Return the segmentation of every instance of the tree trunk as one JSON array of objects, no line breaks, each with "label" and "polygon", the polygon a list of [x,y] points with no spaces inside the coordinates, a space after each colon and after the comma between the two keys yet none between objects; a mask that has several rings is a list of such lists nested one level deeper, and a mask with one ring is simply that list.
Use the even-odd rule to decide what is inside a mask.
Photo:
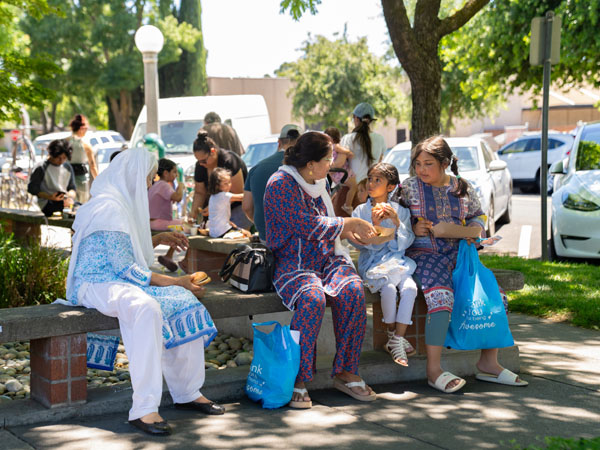
[{"label": "tree trunk", "polygon": [[53,132],[55,130],[56,126],[56,116],[57,106],[57,102],[52,102],[51,116],[50,131],[51,132]]},{"label": "tree trunk", "polygon": [[42,129],[44,135],[49,133],[48,128],[48,116],[44,107],[40,111],[40,121],[42,125]]},{"label": "tree trunk", "polygon": [[412,98],[412,115],[411,124],[412,130],[411,141],[415,144],[427,138],[440,133],[441,99],[441,70],[437,54],[427,60],[423,60],[423,64],[420,70],[416,73],[409,74],[411,84]]},{"label": "tree trunk", "polygon": [[117,131],[126,139],[130,139],[133,129],[133,123],[131,118],[132,104],[131,93],[125,90],[121,90],[119,94],[119,99],[109,96],[111,111],[115,119]]}]

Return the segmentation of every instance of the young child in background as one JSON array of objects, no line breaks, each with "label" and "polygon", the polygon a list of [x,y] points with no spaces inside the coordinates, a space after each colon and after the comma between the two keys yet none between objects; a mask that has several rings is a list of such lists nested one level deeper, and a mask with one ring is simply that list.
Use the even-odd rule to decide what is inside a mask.
[{"label": "young child in background", "polygon": [[210,173],[208,181],[208,191],[210,195],[208,207],[209,217],[208,227],[210,237],[227,237],[226,235],[233,231],[239,232],[246,237],[250,237],[251,233],[246,230],[238,228],[231,220],[231,202],[243,201],[243,193],[237,194],[230,193],[231,185],[231,172],[226,169],[218,167]]},{"label": "young child in background", "polygon": [[[341,133],[336,127],[330,127],[323,131],[333,139],[334,147],[332,157],[333,157],[332,168],[341,168],[346,170],[348,175],[344,185],[348,187],[348,191],[346,195],[345,203],[341,207],[348,215],[352,214],[353,207],[352,206],[357,190],[356,177],[350,166],[350,161],[354,156],[352,152],[348,149],[339,145],[341,138]],[[331,178],[335,183],[339,183],[343,177],[343,173],[332,173]]]},{"label": "young child in background", "polygon": [[[397,169],[389,163],[377,163],[368,170],[367,187],[369,199],[354,210],[352,216],[364,219],[376,226],[396,229],[388,241],[363,245],[355,245],[360,251],[358,271],[372,293],[381,292],[381,305],[385,322],[387,326],[388,340],[384,349],[389,352],[396,363],[404,366],[408,365],[407,357],[415,353],[414,347],[404,338],[408,325],[412,324],[411,318],[415,299],[417,294],[417,286],[411,276],[417,266],[413,261],[405,256],[405,251],[412,243],[414,239],[409,211],[400,200],[400,188]],[[400,293],[400,301],[397,307],[397,294]]]},{"label": "young child in background", "polygon": [[[168,230],[170,225],[179,225],[183,224],[183,219],[173,219],[172,205],[182,200],[184,184],[179,182],[176,189],[173,188],[173,183],[177,177],[177,165],[172,161],[163,157],[158,163],[158,168],[157,175],[160,179],[152,185],[148,191],[151,230],[162,231]],[[158,256],[158,262],[172,272],[177,271],[177,265],[172,259],[175,249],[171,246],[165,256]]]}]

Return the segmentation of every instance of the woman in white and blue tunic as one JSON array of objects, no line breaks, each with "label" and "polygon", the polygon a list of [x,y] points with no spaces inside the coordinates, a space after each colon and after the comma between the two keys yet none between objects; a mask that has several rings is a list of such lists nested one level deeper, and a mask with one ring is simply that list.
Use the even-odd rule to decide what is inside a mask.
[{"label": "woman in white and blue tunic", "polygon": [[131,149],[121,153],[95,181],[91,189],[92,199],[78,210],[73,227],[75,231],[67,285],[67,298],[74,304],[96,309],[106,315],[118,318],[122,337],[129,360],[134,402],[128,416],[130,423],[150,434],[169,434],[171,429],[158,413],[162,392],[163,374],[176,407],[201,411],[208,414],[223,414],[224,408],[208,400],[199,393],[205,379],[204,348],[216,336],[216,329],[209,314],[197,298],[202,295],[204,289],[193,284],[189,275],[177,278],[151,272],[148,268],[154,260],[153,246],[162,243],[175,245],[178,237],[167,233],[151,238],[147,189],[157,169],[156,158],[145,149]]}]

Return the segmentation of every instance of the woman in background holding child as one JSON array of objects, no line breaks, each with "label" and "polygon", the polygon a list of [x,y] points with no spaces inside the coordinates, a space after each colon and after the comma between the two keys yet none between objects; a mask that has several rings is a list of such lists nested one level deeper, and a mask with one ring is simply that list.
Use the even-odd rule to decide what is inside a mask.
[{"label": "woman in background holding child", "polygon": [[222,168],[216,168],[209,174],[208,187],[208,191],[210,195],[208,207],[209,213],[209,233],[211,237],[225,237],[230,231],[239,231],[243,236],[250,237],[251,234],[247,230],[238,228],[231,220],[231,203],[242,201],[244,193],[234,194],[230,192],[232,184],[231,173],[229,170]]},{"label": "woman in background holding child", "polygon": [[[166,231],[170,225],[179,225],[183,224],[183,219],[173,219],[172,210],[172,205],[182,200],[184,183],[178,183],[177,190],[173,188],[172,183],[177,177],[177,166],[173,161],[163,158],[159,160],[157,174],[161,178],[153,184],[148,191],[149,206],[150,214],[150,226],[152,231]],[[177,271],[177,265],[172,259],[174,252],[174,248],[170,247],[166,255],[158,257],[158,262],[172,272]]]},{"label": "woman in background holding child", "polygon": [[[412,324],[411,319],[414,303],[417,293],[417,286],[411,276],[417,266],[413,261],[405,256],[405,249],[409,247],[414,240],[409,211],[400,199],[399,176],[396,167],[387,163],[377,163],[368,170],[367,187],[370,198],[353,211],[352,216],[366,220],[376,226],[395,229],[389,240],[383,241],[382,237],[375,238],[379,241],[365,245],[355,245],[360,251],[358,271],[372,293],[381,292],[381,305],[385,322],[387,326],[388,340],[384,349],[389,352],[396,363],[404,366],[408,365],[407,356],[414,354],[415,350],[404,337],[408,325]],[[397,296],[400,292],[400,303],[397,308]]]}]

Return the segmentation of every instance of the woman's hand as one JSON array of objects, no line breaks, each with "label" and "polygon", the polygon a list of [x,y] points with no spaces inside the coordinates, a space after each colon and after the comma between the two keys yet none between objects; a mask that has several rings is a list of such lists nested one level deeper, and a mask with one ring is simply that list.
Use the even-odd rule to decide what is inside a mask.
[{"label": "woman's hand", "polygon": [[187,250],[189,243],[188,239],[183,233],[177,232],[166,232],[155,235],[152,240],[154,247],[158,245],[166,245],[171,247],[178,251]]},{"label": "woman's hand", "polygon": [[365,245],[364,240],[374,237],[377,233],[372,224],[362,219],[353,217],[344,218],[344,227],[340,236],[342,239],[346,238],[361,245]]},{"label": "woman's hand", "polygon": [[203,286],[199,286],[193,283],[191,275],[187,275],[176,278],[178,285],[192,292],[197,298],[201,298],[204,295],[205,289]]},{"label": "woman's hand", "polygon": [[433,224],[432,222],[428,220],[423,218],[419,218],[419,219],[413,226],[413,231],[416,236],[422,237],[427,236],[432,232]]},{"label": "woman's hand", "polygon": [[[478,238],[465,238],[468,244],[478,244],[477,239]],[[474,224],[469,226],[473,227],[480,228],[478,225]],[[483,230],[481,230],[479,237],[480,238],[482,238]]]}]

